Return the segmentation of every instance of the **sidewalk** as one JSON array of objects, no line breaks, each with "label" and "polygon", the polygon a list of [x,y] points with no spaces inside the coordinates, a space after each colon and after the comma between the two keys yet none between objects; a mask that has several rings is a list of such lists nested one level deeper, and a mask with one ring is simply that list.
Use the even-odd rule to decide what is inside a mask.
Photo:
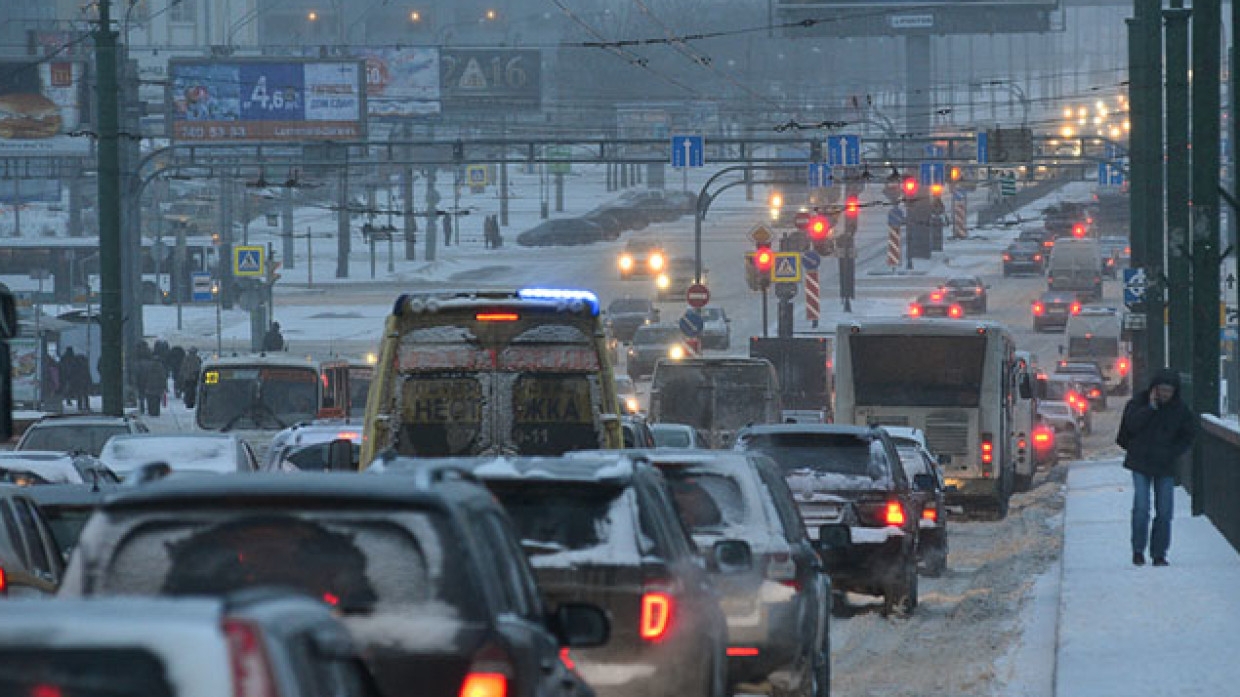
[{"label": "sidewalk", "polygon": [[1240,556],[1205,517],[1192,517],[1189,497],[1177,487],[1169,568],[1133,567],[1129,539],[1132,484],[1130,473],[1115,459],[1073,463],[1068,476],[1055,663],[1055,697],[1234,695],[1240,693]]}]

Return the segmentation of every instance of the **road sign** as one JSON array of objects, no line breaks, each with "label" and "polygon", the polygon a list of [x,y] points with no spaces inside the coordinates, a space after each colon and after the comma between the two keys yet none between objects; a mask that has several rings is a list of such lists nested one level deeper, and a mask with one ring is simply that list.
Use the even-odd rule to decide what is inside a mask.
[{"label": "road sign", "polygon": [[945,151],[943,147],[935,144],[929,144],[924,147],[925,156],[930,159],[942,159],[945,155]]},{"label": "road sign", "polygon": [[836,135],[827,137],[828,165],[860,165],[860,135]]},{"label": "road sign", "polygon": [[821,257],[815,250],[810,250],[802,253],[802,266],[805,271],[815,271],[821,266]]},{"label": "road sign", "polygon": [[671,162],[673,167],[704,167],[704,140],[703,136],[677,135],[671,137]]},{"label": "road sign", "polygon": [[769,245],[773,238],[773,235],[769,229],[762,225],[757,225],[749,234],[751,240],[758,245]]},{"label": "road sign", "polygon": [[798,229],[803,230],[807,228],[810,222],[811,214],[807,211],[799,211],[794,217],[794,226]]},{"label": "road sign", "polygon": [[826,188],[833,186],[833,174],[832,165],[825,163],[810,163],[807,167],[808,170],[807,181],[809,188]]},{"label": "road sign", "polygon": [[1098,184],[1101,186],[1122,186],[1124,182],[1124,171],[1122,162],[1115,162],[1113,163],[1099,163],[1098,168]]},{"label": "road sign", "polygon": [[212,283],[211,274],[206,272],[196,272],[191,274],[192,282],[192,293],[191,298],[192,302],[211,302],[214,298],[212,291]]},{"label": "road sign", "polygon": [[488,168],[484,165],[469,165],[466,169],[466,176],[468,184],[472,187],[482,187],[489,184],[488,175]]},{"label": "road sign", "polygon": [[936,184],[942,185],[946,183],[946,168],[944,162],[925,162],[920,164],[920,182],[922,185],[929,186]]},{"label": "road sign", "polygon": [[688,337],[693,338],[700,336],[704,327],[704,319],[699,311],[691,308],[687,310],[683,316],[679,320],[678,324],[683,334]]},{"label": "road sign", "polygon": [[709,303],[710,295],[708,288],[702,284],[695,283],[689,286],[686,292],[686,300],[688,305],[693,308],[700,308],[705,306]]},{"label": "road sign", "polygon": [[802,280],[801,254],[797,252],[776,252],[772,274],[772,281],[776,283],[798,283]]},{"label": "road sign", "polygon": [[989,161],[989,148],[988,133],[984,132],[978,132],[976,137],[977,139],[977,162],[980,164],[987,164]]},{"label": "road sign", "polygon": [[1006,197],[1015,196],[1017,192],[1017,182],[1015,174],[1008,174],[1001,179],[1001,195]]},{"label": "road sign", "polygon": [[1123,270],[1124,290],[1124,301],[1126,305],[1130,307],[1144,301],[1147,287],[1147,278],[1144,268],[1129,268]]},{"label": "road sign", "polygon": [[[571,163],[567,161],[571,158],[571,150],[566,146],[554,146],[547,149],[547,157],[552,161],[548,163],[548,170],[550,174],[567,174],[571,173]],[[563,160],[562,162],[556,160]]]},{"label": "road sign", "polygon": [[235,276],[244,277],[261,277],[265,275],[265,266],[264,261],[265,247],[256,245],[248,246],[241,245],[233,248],[233,272]]}]

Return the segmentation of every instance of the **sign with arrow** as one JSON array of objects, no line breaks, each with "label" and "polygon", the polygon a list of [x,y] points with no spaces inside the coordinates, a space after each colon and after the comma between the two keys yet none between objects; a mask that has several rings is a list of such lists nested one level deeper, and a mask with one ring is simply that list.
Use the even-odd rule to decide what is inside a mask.
[{"label": "sign with arrow", "polygon": [[671,137],[671,163],[673,167],[681,168],[688,167],[704,167],[704,136],[676,135]]}]

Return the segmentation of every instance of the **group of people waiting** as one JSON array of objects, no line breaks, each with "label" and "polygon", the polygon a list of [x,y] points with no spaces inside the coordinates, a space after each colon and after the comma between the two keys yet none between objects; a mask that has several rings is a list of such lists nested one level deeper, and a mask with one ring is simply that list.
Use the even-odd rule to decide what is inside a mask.
[{"label": "group of people waiting", "polygon": [[[172,378],[174,396],[182,399],[187,407],[194,408],[198,377],[203,363],[196,347],[187,350],[180,346],[170,346],[167,341],[160,339],[151,347],[144,341],[139,343],[129,358],[129,397],[136,400],[140,413],[158,417],[167,394],[169,378]],[[88,357],[75,351],[73,347],[66,347],[58,360],[54,355],[45,355],[43,369],[43,394],[48,395],[43,401],[61,411],[67,406],[83,413],[91,412],[90,399],[94,384]],[[96,364],[96,372],[102,368]]]}]

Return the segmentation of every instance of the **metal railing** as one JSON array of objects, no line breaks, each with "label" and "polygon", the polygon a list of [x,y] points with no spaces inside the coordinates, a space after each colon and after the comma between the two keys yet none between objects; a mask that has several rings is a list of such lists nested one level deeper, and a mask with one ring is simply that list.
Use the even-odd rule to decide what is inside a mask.
[{"label": "metal railing", "polygon": [[1240,553],[1240,426],[1208,414],[1201,418],[1194,454],[1195,462],[1189,476],[1180,478],[1191,495],[1193,515],[1205,514],[1236,550]]}]

